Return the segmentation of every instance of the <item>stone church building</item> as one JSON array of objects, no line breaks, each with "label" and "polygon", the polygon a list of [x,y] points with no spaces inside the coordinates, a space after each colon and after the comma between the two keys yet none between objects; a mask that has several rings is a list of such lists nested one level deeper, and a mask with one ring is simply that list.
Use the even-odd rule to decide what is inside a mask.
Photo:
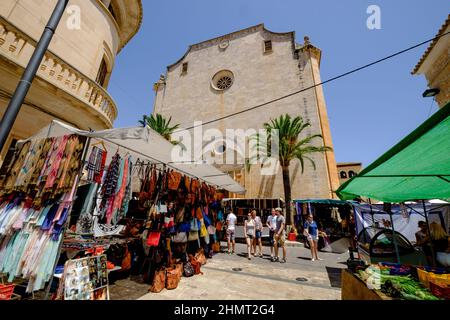
[{"label": "stone church building", "polygon": [[[252,27],[189,46],[188,50],[180,60],[167,67],[167,71],[153,87],[156,93],[153,112],[172,117],[172,123],[179,123],[181,128],[189,128],[192,133],[195,121],[208,122],[281,97],[321,82],[320,73],[321,50],[311,44],[306,36],[303,44],[297,44],[294,32],[276,33],[268,30],[261,24]],[[203,132],[210,128],[215,128],[225,133],[227,129],[261,129],[264,123],[286,113],[295,116],[300,115],[312,124],[305,133],[323,135],[325,145],[333,147],[325,101],[322,87],[319,86],[253,110],[207,124],[202,127]],[[311,155],[316,165],[316,171],[308,161],[302,174],[299,160],[291,161],[291,171],[292,199],[309,198],[335,198],[333,191],[338,188],[339,183],[334,152],[328,152],[324,154]],[[261,175],[261,164],[256,164],[249,166],[241,163],[218,165],[246,188],[245,198],[284,198],[281,169],[274,175]],[[226,142],[220,142],[212,149],[212,153],[225,154],[231,151]],[[323,144],[318,139],[316,143]]]}]

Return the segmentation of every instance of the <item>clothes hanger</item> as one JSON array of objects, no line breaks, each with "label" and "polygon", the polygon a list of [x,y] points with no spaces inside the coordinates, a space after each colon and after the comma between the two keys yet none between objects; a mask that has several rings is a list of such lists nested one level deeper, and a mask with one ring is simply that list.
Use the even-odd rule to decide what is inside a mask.
[{"label": "clothes hanger", "polygon": [[106,146],[103,140],[101,140],[97,142],[92,144],[92,146],[102,145],[100,146],[102,146],[104,151],[108,151],[107,150]]}]

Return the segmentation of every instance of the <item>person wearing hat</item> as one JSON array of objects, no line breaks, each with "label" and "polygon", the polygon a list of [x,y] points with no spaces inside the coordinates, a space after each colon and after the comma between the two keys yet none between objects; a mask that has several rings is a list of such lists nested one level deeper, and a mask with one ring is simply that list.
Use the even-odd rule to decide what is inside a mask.
[{"label": "person wearing hat", "polygon": [[[286,254],[285,241],[286,237],[285,228],[286,221],[285,223],[285,218],[282,213],[282,209],[281,208],[277,208],[275,209],[276,213],[276,228],[274,234],[274,247],[275,255],[271,262],[273,262],[280,261],[278,262],[285,263],[286,261]],[[283,251],[283,259],[279,261],[279,247],[281,247]]]}]

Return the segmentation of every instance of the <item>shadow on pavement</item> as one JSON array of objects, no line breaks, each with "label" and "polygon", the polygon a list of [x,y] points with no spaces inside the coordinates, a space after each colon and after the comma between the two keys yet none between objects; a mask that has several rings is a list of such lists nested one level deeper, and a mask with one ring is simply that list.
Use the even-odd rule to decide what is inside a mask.
[{"label": "shadow on pavement", "polygon": [[342,269],[338,268],[330,267],[327,266],[326,268],[330,282],[331,286],[334,287],[341,288],[341,275]]}]

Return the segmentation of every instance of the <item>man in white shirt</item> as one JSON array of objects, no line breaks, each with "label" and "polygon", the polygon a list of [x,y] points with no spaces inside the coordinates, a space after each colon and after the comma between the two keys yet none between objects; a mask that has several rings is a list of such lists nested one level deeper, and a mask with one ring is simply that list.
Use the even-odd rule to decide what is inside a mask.
[{"label": "man in white shirt", "polygon": [[226,232],[228,245],[228,253],[232,255],[235,251],[235,224],[236,226],[237,219],[236,215],[232,212],[230,212],[227,216],[226,220],[227,224],[227,228]]},{"label": "man in white shirt", "polygon": [[276,228],[276,224],[277,218],[275,209],[272,209],[271,214],[267,219],[266,225],[269,229],[270,249],[271,255],[271,259],[273,259],[274,255],[274,233]]}]

